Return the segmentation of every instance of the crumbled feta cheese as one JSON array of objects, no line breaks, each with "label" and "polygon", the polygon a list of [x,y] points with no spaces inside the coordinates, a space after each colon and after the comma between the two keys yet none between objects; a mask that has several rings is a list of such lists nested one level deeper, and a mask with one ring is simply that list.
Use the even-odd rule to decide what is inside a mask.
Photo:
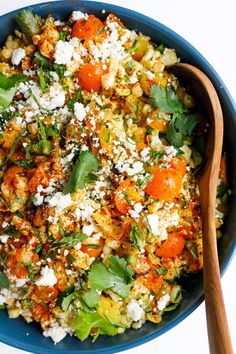
[{"label": "crumbled feta cheese", "polygon": [[2,223],[2,228],[5,228],[9,226],[10,224],[8,222],[4,221]]},{"label": "crumbled feta cheese", "polygon": [[157,305],[158,309],[161,311],[165,308],[167,304],[170,300],[170,298],[169,294],[167,294],[163,296],[158,300]]},{"label": "crumbled feta cheese", "polygon": [[146,218],[151,231],[153,235],[157,236],[159,233],[159,220],[158,215],[154,214],[150,214],[146,215]]},{"label": "crumbled feta cheese", "polygon": [[39,279],[35,282],[36,285],[47,286],[51,287],[55,285],[57,283],[57,279],[56,277],[53,269],[48,267],[49,266],[46,266],[41,270]]},{"label": "crumbled feta cheese", "polygon": [[2,234],[4,235],[0,235],[0,241],[3,243],[7,243],[9,237],[10,236],[6,235]]},{"label": "crumbled feta cheese", "polygon": [[19,65],[22,60],[26,55],[26,53],[24,49],[22,48],[17,48],[13,50],[12,57],[12,64],[15,65]]},{"label": "crumbled feta cheese", "polygon": [[0,306],[5,304],[6,302],[6,297],[1,294],[0,295]]},{"label": "crumbled feta cheese", "polygon": [[87,235],[90,236],[91,236],[94,231],[94,225],[92,224],[88,225],[84,225],[82,229],[82,232]]},{"label": "crumbled feta cheese", "polygon": [[74,249],[79,250],[80,250],[82,245],[81,242],[78,242],[74,247]]},{"label": "crumbled feta cheese", "polygon": [[53,197],[48,200],[47,200],[50,206],[55,208],[57,212],[61,212],[64,209],[68,207],[72,204],[72,200],[70,194],[66,194],[65,196],[62,192],[57,192]]},{"label": "crumbled feta cheese", "polygon": [[143,205],[139,202],[140,203],[135,203],[134,205],[134,209],[136,213],[140,213],[143,209]]},{"label": "crumbled feta cheese", "polygon": [[131,176],[132,176],[139,173],[143,171],[143,163],[138,161],[136,162],[134,162],[132,166],[133,167],[128,168],[127,170],[127,174]]},{"label": "crumbled feta cheese", "polygon": [[82,122],[86,116],[86,112],[83,104],[81,103],[76,102],[74,105],[74,113],[76,117],[78,120],[78,121]]},{"label": "crumbled feta cheese", "polygon": [[55,59],[55,63],[58,64],[69,64],[71,60],[74,51],[74,47],[68,42],[65,42],[61,40],[59,40],[56,45],[54,57]]},{"label": "crumbled feta cheese", "polygon": [[144,311],[140,305],[139,304],[137,300],[133,299],[129,302],[129,303],[127,307],[127,315],[135,322],[139,321],[144,315]]},{"label": "crumbled feta cheese", "polygon": [[43,195],[41,195],[38,191],[34,196],[33,200],[33,204],[36,206],[40,206],[44,201],[44,199]]},{"label": "crumbled feta cheese", "polygon": [[72,19],[73,21],[77,21],[87,18],[88,16],[87,14],[80,11],[73,11],[72,14]]},{"label": "crumbled feta cheese", "polygon": [[53,326],[43,332],[43,335],[46,337],[51,337],[55,344],[59,342],[63,339],[64,339],[67,334],[66,330],[62,327],[56,323],[52,325]]}]

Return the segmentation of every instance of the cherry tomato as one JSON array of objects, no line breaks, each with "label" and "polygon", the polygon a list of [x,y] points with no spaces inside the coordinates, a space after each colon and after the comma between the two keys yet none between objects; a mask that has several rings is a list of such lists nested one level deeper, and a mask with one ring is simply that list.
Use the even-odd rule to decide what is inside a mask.
[{"label": "cherry tomato", "polygon": [[144,189],[147,194],[151,195],[154,199],[158,199],[167,201],[171,201],[179,195],[181,189],[182,183],[182,179],[185,173],[186,166],[184,161],[178,158],[174,158],[170,163],[170,168],[164,168],[158,167],[151,172],[154,176],[148,183]]},{"label": "cherry tomato", "polygon": [[130,180],[131,179],[127,179],[121,183],[115,193],[115,203],[118,210],[123,214],[127,214],[128,210],[133,207],[130,204],[131,200],[133,202],[140,202],[141,198],[135,186]]},{"label": "cherry tomato", "polygon": [[167,258],[175,257],[180,254],[183,250],[185,245],[185,240],[182,233],[180,232],[174,232],[170,234],[169,235],[167,239],[156,251],[157,256]]},{"label": "cherry tomato", "polygon": [[162,276],[159,275],[153,270],[148,273],[148,274],[144,276],[144,285],[150,290],[151,290],[157,294],[159,293],[163,284],[163,280]]},{"label": "cherry tomato", "polygon": [[83,19],[76,22],[73,27],[72,32],[72,37],[76,37],[82,40],[96,39],[100,35],[103,30],[103,23],[98,18],[93,15],[89,15],[87,20]]},{"label": "cherry tomato", "polygon": [[89,63],[83,65],[80,69],[77,75],[78,82],[81,87],[85,90],[89,92],[92,91],[97,91],[100,89],[101,85],[101,78],[104,72],[102,68],[102,63],[98,62],[100,63],[93,64]]}]

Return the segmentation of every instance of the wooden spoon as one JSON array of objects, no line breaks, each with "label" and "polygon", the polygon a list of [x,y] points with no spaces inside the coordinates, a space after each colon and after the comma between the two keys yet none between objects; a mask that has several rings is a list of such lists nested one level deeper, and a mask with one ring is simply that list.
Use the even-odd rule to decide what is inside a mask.
[{"label": "wooden spoon", "polygon": [[217,182],[219,171],[222,150],[223,132],[223,117],[220,103],[216,92],[211,82],[203,72],[191,65],[181,63],[174,66],[171,70],[181,81],[190,86],[191,91],[196,98],[200,109],[204,108],[205,112],[208,116],[210,127],[208,140],[206,150],[206,164],[199,178],[199,183],[203,240],[203,259],[204,265],[203,269],[204,277],[205,301],[207,320],[208,335],[210,351],[213,354],[233,354],[233,350],[230,337],[221,285],[217,248],[215,217],[215,209]]}]

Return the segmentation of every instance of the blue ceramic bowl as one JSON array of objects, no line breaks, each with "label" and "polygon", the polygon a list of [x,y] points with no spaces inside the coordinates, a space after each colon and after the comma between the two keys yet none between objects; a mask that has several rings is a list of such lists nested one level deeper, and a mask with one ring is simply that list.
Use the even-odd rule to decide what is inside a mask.
[{"label": "blue ceramic bowl", "polygon": [[[92,13],[103,19],[107,16],[100,12],[105,9],[106,13],[113,12],[123,21],[128,28],[138,30],[151,37],[154,42],[161,42],[171,48],[175,48],[182,61],[195,65],[207,74],[217,90],[223,109],[225,125],[225,147],[228,157],[230,184],[232,191],[229,212],[224,228],[223,237],[219,242],[218,247],[222,274],[233,255],[236,244],[235,236],[236,232],[236,200],[235,196],[236,190],[236,146],[235,142],[236,130],[236,108],[232,99],[223,82],[214,70],[199,52],[180,36],[165,26],[139,13],[120,7],[103,3],[73,0],[69,1],[52,2],[35,5],[26,8],[42,16],[50,13],[57,19],[65,19],[73,10],[79,10],[83,12]],[[190,314],[203,300],[203,290],[202,273],[182,280],[185,291],[181,306],[164,317],[163,321],[159,324],[147,323],[139,330],[128,330],[124,334],[113,337],[99,337],[93,345],[89,339],[81,343],[76,338],[68,337],[60,343],[55,346],[51,340],[43,336],[37,324],[27,324],[20,318],[15,320],[9,319],[5,311],[0,311],[0,341],[13,346],[36,353],[44,354],[63,353],[113,353],[128,349],[144,343],[164,333],[176,325]],[[1,45],[6,37],[16,26],[14,16],[19,10],[0,17]]]}]

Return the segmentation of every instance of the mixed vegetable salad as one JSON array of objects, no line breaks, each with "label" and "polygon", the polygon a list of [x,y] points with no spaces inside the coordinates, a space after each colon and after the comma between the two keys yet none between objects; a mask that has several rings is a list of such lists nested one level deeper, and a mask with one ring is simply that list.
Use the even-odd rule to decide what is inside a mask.
[{"label": "mixed vegetable salad", "polygon": [[[17,29],[7,39],[0,52],[0,164],[0,309],[7,309],[10,318],[21,316],[28,322],[37,321],[41,325],[44,336],[51,337],[56,344],[68,334],[84,340],[90,335],[95,339],[104,334],[112,336],[122,333],[129,328],[140,328],[147,320],[158,324],[166,312],[175,310],[181,302],[182,292],[179,279],[183,273],[195,273],[202,268],[202,240],[199,197],[196,174],[203,164],[204,136],[207,126],[195,106],[194,99],[171,72],[171,66],[179,61],[175,51],[160,43],[153,43],[149,37],[129,29],[113,14],[108,14],[104,23],[95,15],[74,11],[65,23],[48,15],[45,19],[25,10],[16,15]],[[226,211],[227,190],[225,160],[223,155],[218,188],[216,219],[216,228],[221,227]]]}]

